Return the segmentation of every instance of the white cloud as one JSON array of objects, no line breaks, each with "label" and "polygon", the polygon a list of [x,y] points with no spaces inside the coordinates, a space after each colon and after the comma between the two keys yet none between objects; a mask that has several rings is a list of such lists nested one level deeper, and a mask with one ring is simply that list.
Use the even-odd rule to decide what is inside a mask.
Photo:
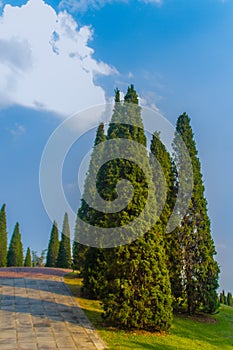
[{"label": "white cloud", "polygon": [[115,74],[116,70],[103,62],[99,62],[93,58],[94,50],[87,45],[92,38],[92,30],[87,26],[79,27],[71,15],[64,11],[57,14],[54,9],[42,0],[30,0],[21,7],[6,5],[0,18],[0,105],[6,105],[17,104],[32,108],[49,110],[64,116],[93,105],[105,103],[105,94],[103,89],[95,84],[96,75],[108,75]]},{"label": "white cloud", "polygon": [[[130,3],[130,0],[61,0],[59,7],[63,9],[68,9],[71,11],[77,11],[84,12],[91,8],[97,10],[103,7],[107,4],[118,3]],[[137,0],[146,4],[152,3],[150,4],[158,4],[162,3],[163,0]]]},{"label": "white cloud", "polygon": [[63,9],[68,9],[71,11],[77,11],[84,12],[91,8],[94,9],[99,9],[103,7],[107,4],[123,2],[128,2],[128,0],[61,0],[59,7]]},{"label": "white cloud", "polygon": [[10,135],[16,136],[20,136],[24,134],[25,134],[26,130],[24,126],[16,123],[14,126],[15,127],[11,129],[8,131],[12,134]]},{"label": "white cloud", "polygon": [[150,4],[148,3],[154,4],[152,3],[157,4],[163,3],[161,2],[164,0],[140,0],[140,2],[144,2],[146,4]]}]

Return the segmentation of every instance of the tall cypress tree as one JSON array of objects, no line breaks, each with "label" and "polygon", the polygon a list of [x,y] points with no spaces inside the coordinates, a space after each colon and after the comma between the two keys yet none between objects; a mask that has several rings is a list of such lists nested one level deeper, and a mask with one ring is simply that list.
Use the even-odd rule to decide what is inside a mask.
[{"label": "tall cypress tree", "polygon": [[[217,262],[213,259],[216,253],[214,243],[211,236],[210,221],[207,211],[207,203],[204,192],[204,188],[201,171],[201,167],[192,130],[190,123],[190,119],[185,112],[178,118],[176,128],[178,134],[180,134],[187,148],[191,159],[193,172],[193,191],[189,207],[182,221],[180,229],[180,247],[182,254],[183,267],[181,273],[183,277],[184,294],[183,296],[187,303],[187,310],[189,314],[193,314],[200,306],[207,312],[214,312],[218,306],[218,297],[216,291],[218,287],[218,280],[219,268]],[[182,160],[183,155],[179,147],[179,142],[176,136],[174,142],[175,156],[178,164],[178,168],[186,166]],[[185,186],[189,184],[184,182],[190,181],[180,176],[180,182],[183,181]]]},{"label": "tall cypress tree", "polygon": [[70,231],[68,218],[68,214],[66,213],[65,213],[61,238],[58,255],[57,262],[57,267],[66,268],[71,268],[71,250],[70,235]]},{"label": "tall cypress tree", "polygon": [[[161,211],[160,220],[162,228],[167,261],[172,291],[174,299],[173,307],[176,308],[179,303],[179,298],[182,297],[182,277],[180,273],[182,266],[182,255],[179,248],[179,231],[177,228],[170,232],[169,233],[168,223],[175,205],[178,190],[176,181],[177,175],[174,162],[160,138],[160,133],[155,132],[152,138],[150,148],[151,153],[150,162],[152,169],[155,188],[156,201],[159,211]],[[166,185],[164,189],[163,179],[165,179]]]},{"label": "tall cypress tree", "polygon": [[6,214],[5,209],[6,205],[4,203],[3,205],[0,212],[0,267],[6,267],[7,265],[7,233]]},{"label": "tall cypress tree", "polygon": [[227,302],[227,296],[225,295],[225,291],[223,290],[220,294],[219,301],[221,304],[225,304],[226,306]]},{"label": "tall cypress tree", "polygon": [[[104,284],[103,276],[102,272],[103,250],[100,248],[90,247],[84,246],[78,243],[74,242],[76,249],[78,266],[82,273],[83,277],[83,285],[82,290],[87,297],[96,299],[95,298],[99,297],[99,291],[103,288]],[[95,148],[94,148],[89,166],[89,168],[85,183],[84,193],[84,197],[92,196],[92,201],[98,208],[98,199],[95,198],[96,194],[95,183],[93,183],[93,175],[96,170],[98,170],[97,166],[97,162],[102,155],[100,151],[96,152]],[[100,220],[103,218],[104,214],[98,212],[97,210],[90,207],[88,203],[86,203],[85,199],[82,199],[82,203],[78,213],[79,218],[85,221],[89,224],[93,226],[93,233],[94,231],[94,226],[98,226]],[[98,146],[100,144],[106,140],[106,137],[104,133],[104,124],[101,122],[97,130],[96,137],[94,143],[94,147]],[[78,236],[80,227],[76,224],[76,239]]]},{"label": "tall cypress tree", "polygon": [[[79,243],[79,239],[80,231],[83,230],[80,226],[78,220],[75,229],[75,233],[73,245],[73,268],[77,270],[83,275],[84,268],[88,269],[86,262],[86,256],[90,248]],[[95,189],[93,187],[93,182],[91,179],[96,168],[97,157],[99,157],[99,153],[97,156],[94,148],[91,158],[87,175],[84,186],[84,197],[91,196],[95,193]],[[93,219],[96,213],[94,209],[90,207],[88,203],[82,197],[81,204],[77,216],[82,220],[89,223],[91,221],[92,225],[94,221]],[[96,139],[95,137],[94,147],[98,145],[102,142],[106,140],[106,137],[104,133],[104,124],[100,123],[96,133]],[[94,253],[95,249],[93,247],[92,252]],[[87,280],[87,284],[89,283]]]},{"label": "tall cypress tree", "polygon": [[50,238],[48,246],[47,254],[46,258],[46,262],[45,266],[48,267],[56,267],[57,265],[58,254],[59,248],[59,238],[58,229],[56,221],[54,221],[53,224],[50,236]]},{"label": "tall cypress tree", "polygon": [[[104,308],[104,318],[112,324],[129,329],[133,328],[155,330],[165,330],[170,327],[172,315],[170,282],[166,264],[161,225],[158,224],[131,243],[104,251],[105,266],[104,275],[106,282],[101,294],[101,298]],[[149,193],[148,188],[154,189],[149,161],[146,149],[146,140],[141,117],[141,110],[138,104],[138,97],[133,85],[128,88],[123,103],[116,103],[107,136],[108,140],[119,139],[128,139],[136,142],[127,149],[128,154],[138,155],[143,165],[143,170],[135,163],[127,159],[117,158],[104,165],[101,169],[97,183],[98,191],[106,201],[111,201],[117,198],[116,185],[120,179],[127,179],[135,189],[130,203],[122,211],[103,216],[102,223],[103,227],[118,227],[120,236],[122,227],[134,221],[144,209],[149,196],[153,196],[154,209],[151,209],[156,217],[156,201],[154,193]],[[138,225],[143,234],[143,219]],[[146,168],[151,177],[147,179],[144,173]],[[116,101],[119,97],[119,91],[116,91]],[[137,237],[134,233],[132,228],[132,237]],[[140,145],[144,146],[142,153]],[[145,215],[144,219],[151,220]],[[114,148],[112,152],[114,157]]]},{"label": "tall cypress tree", "polygon": [[231,293],[229,291],[227,294],[227,305],[232,307],[233,305],[233,298]]},{"label": "tall cypress tree", "polygon": [[17,222],[14,229],[10,243],[8,252],[7,257],[7,266],[9,267],[13,266],[15,267],[19,267],[23,266],[23,246],[22,246],[20,230],[19,223]]},{"label": "tall cypress tree", "polygon": [[28,247],[27,250],[25,258],[24,265],[26,267],[30,267],[32,266],[32,262],[31,255],[30,247]]}]

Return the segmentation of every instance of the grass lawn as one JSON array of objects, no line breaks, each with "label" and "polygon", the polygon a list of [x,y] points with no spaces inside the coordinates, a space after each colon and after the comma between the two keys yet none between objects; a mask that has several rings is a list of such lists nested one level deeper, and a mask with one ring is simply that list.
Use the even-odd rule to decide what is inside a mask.
[{"label": "grass lawn", "polygon": [[144,332],[128,332],[107,328],[102,321],[101,314],[102,310],[99,302],[80,297],[81,279],[76,277],[74,272],[65,276],[65,282],[90,320],[97,329],[102,338],[111,350],[133,350],[142,349],[151,350],[155,349],[162,350],[191,350],[204,349],[209,350],[220,349],[233,350],[233,308],[221,305],[220,312],[213,316],[207,318],[203,320],[202,318],[196,319],[185,317],[174,317],[173,324],[168,334],[160,334]]}]

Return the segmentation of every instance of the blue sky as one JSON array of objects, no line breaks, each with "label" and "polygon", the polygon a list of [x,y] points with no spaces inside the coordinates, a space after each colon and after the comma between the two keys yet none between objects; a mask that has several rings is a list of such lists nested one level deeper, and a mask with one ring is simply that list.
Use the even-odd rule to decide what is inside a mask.
[{"label": "blue sky", "polygon": [[[26,1],[1,1],[0,38],[0,119],[1,164],[0,203],[7,203],[7,213],[9,238],[16,221],[20,222],[24,246],[39,251],[47,247],[51,224],[41,201],[39,186],[39,166],[42,153],[50,134],[70,114],[93,105],[105,103],[110,100],[117,85],[124,92],[128,84],[134,83],[139,95],[148,106],[155,105],[168,120],[174,125],[179,114],[185,111],[190,115],[202,165],[213,235],[218,253],[217,258],[221,266],[221,288],[233,291],[233,277],[231,272],[233,240],[232,229],[233,165],[232,158],[233,141],[232,136],[233,120],[232,116],[233,104],[233,1],[209,0],[117,1],[93,0],[83,1],[65,0],[61,2],[36,0]],[[65,172],[70,183],[66,190],[67,196],[71,198],[73,207],[78,205],[69,194],[77,172],[69,173],[71,166],[68,162]],[[89,133],[81,141],[82,147],[78,159],[91,146],[93,133]],[[54,32],[59,33],[59,39]]]}]

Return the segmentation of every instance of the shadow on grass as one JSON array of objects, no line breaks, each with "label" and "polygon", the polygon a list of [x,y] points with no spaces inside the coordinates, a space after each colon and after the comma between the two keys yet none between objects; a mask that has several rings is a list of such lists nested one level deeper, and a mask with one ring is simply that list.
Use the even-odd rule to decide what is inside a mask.
[{"label": "shadow on grass", "polygon": [[[130,333],[111,328],[105,325],[101,316],[102,310],[100,303],[96,301],[90,300],[81,295],[81,279],[73,281],[76,278],[68,276],[68,285],[75,296],[79,298],[82,309],[93,324],[97,329],[105,331],[106,341],[116,340],[115,348],[110,349],[125,349],[129,350],[140,349],[148,349],[169,350],[186,349],[189,344],[191,349],[206,348],[210,349],[214,348],[225,349],[229,349],[233,348],[233,335],[232,331],[233,317],[233,311],[220,308],[220,313],[213,316],[217,321],[216,323],[200,322],[201,320],[191,318],[183,316],[175,316],[174,319],[172,328],[169,333],[168,338],[162,344],[161,339],[156,340],[153,334],[146,336],[144,341],[143,335],[136,336],[136,339],[131,337]],[[124,333],[124,339],[122,338]]]},{"label": "shadow on grass", "polygon": [[178,348],[176,346],[172,346],[161,344],[152,344],[154,345],[144,343],[142,342],[132,342],[132,349],[137,349],[154,350],[174,350]]}]

